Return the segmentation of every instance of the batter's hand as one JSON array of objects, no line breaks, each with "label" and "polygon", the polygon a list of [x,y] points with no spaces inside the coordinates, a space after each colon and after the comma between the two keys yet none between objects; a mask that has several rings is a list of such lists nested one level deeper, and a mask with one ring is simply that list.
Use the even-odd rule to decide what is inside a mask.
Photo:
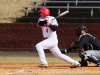
[{"label": "batter's hand", "polygon": [[52,18],[51,20],[47,20],[47,26],[50,26],[52,21]]},{"label": "batter's hand", "polygon": [[45,21],[41,21],[37,24],[39,24],[39,26],[45,26],[43,25],[47,24],[47,20],[43,20]]}]

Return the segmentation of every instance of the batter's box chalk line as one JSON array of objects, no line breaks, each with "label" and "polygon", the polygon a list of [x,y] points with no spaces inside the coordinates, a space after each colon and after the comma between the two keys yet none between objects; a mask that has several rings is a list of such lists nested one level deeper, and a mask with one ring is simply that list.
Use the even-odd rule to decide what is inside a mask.
[{"label": "batter's box chalk line", "polygon": [[[26,71],[24,70],[17,70],[19,71],[15,71],[10,73],[10,72],[3,75],[9,75],[18,74],[22,74]],[[1,75],[1,74],[0,73],[0,75]]]}]

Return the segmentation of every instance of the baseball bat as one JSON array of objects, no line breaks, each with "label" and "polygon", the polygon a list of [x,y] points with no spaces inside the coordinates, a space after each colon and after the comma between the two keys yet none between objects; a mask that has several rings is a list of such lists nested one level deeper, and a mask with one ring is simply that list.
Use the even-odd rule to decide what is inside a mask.
[{"label": "baseball bat", "polygon": [[63,12],[56,17],[54,18],[59,18],[69,13],[69,11],[65,11]]},{"label": "baseball bat", "polygon": [[[65,11],[63,12],[56,17],[53,17],[55,18],[51,20],[53,21],[55,19],[59,18],[69,13],[69,11]],[[51,22],[50,20],[49,24]]]}]

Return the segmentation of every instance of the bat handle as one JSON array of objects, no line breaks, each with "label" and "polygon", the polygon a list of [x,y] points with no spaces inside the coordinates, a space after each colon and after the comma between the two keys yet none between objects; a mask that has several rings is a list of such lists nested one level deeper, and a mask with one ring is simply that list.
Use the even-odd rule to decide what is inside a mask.
[{"label": "bat handle", "polygon": [[55,17],[51,20],[54,21],[52,20],[59,18],[57,17],[59,16]]},{"label": "bat handle", "polygon": [[55,19],[59,17],[57,16],[58,17],[54,17],[51,22]]},{"label": "bat handle", "polygon": [[58,18],[58,16],[54,18],[54,19]]}]

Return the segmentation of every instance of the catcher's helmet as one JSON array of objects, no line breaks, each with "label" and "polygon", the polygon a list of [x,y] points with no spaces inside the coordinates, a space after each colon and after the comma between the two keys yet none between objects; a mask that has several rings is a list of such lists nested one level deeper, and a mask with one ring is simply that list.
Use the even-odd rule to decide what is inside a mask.
[{"label": "catcher's helmet", "polygon": [[88,34],[87,27],[83,25],[79,25],[81,26],[76,26],[75,28],[77,36],[80,36],[81,34],[81,30],[85,30],[86,34],[87,32]]},{"label": "catcher's helmet", "polygon": [[43,7],[37,12],[40,14],[44,17],[51,15],[50,14],[50,10],[48,8],[44,7]]}]

